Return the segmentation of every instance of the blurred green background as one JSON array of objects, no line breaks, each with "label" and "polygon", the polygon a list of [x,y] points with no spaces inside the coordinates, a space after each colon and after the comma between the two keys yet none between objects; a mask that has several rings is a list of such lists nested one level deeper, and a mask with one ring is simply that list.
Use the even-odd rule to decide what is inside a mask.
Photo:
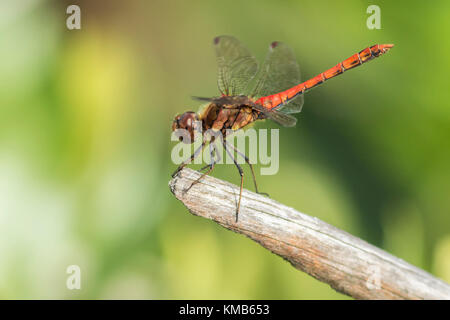
[{"label": "blurred green background", "polygon": [[[297,127],[280,130],[280,170],[276,176],[257,176],[261,190],[269,193],[272,198],[354,234],[450,282],[450,114],[448,80],[450,41],[450,2],[370,1],[155,1],[26,1],[1,1],[0,12],[0,298],[30,298],[263,299],[347,299],[327,286],[299,271],[250,240],[188,213],[169,191],[168,182],[175,165],[171,161],[170,125],[174,114],[199,107],[189,96],[217,96],[215,56],[211,45],[213,37],[223,34],[235,35],[263,60],[270,42],[277,40],[287,42],[295,51],[305,79],[312,77],[371,44],[393,42],[396,46],[388,54],[331,81],[307,94]],[[66,267],[73,264],[81,266],[81,290],[66,289]],[[66,29],[67,5],[78,4],[81,8],[81,30]],[[366,8],[373,3],[381,7],[381,30],[368,30]],[[238,184],[239,177],[234,166],[220,166],[213,175]],[[254,190],[250,178],[245,187]],[[261,127],[278,127],[265,122]]]}]

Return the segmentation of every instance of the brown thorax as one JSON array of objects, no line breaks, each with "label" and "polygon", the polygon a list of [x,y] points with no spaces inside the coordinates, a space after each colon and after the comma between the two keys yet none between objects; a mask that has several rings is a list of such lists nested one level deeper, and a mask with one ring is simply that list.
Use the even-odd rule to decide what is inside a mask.
[{"label": "brown thorax", "polygon": [[257,120],[262,118],[262,114],[258,111],[252,108],[255,105],[253,100],[245,96],[224,96],[213,99],[211,102],[203,111],[199,113],[199,119],[202,120],[204,130],[212,129],[214,131],[221,131],[224,135],[226,130],[231,130],[236,131]]}]

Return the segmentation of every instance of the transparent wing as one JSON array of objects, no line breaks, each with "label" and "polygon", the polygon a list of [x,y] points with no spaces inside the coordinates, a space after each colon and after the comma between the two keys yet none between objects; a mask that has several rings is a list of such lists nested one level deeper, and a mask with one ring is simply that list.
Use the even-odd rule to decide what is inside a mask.
[{"label": "transparent wing", "polygon": [[[300,69],[293,51],[290,47],[283,43],[279,42],[273,42],[269,47],[269,52],[260,70],[252,96],[255,97],[259,97],[271,95],[283,91],[301,83]],[[293,99],[292,99],[279,108],[278,110],[284,113],[297,113],[301,111],[304,101],[303,95],[299,95]]]},{"label": "transparent wing", "polygon": [[258,71],[258,62],[248,49],[235,38],[230,36],[219,36],[214,39],[214,45],[217,57],[218,71],[218,88],[223,95],[235,95],[246,94],[247,87]]},{"label": "transparent wing", "polygon": [[296,125],[297,119],[294,117],[288,114],[275,110],[268,110],[260,105],[256,105],[252,107],[263,113],[266,117],[267,118],[285,127],[292,127]]}]

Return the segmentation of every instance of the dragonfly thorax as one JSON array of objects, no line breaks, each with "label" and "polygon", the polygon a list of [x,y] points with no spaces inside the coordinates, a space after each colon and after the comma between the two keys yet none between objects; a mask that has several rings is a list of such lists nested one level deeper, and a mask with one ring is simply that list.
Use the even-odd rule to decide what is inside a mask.
[{"label": "dragonfly thorax", "polygon": [[251,98],[244,96],[224,96],[212,99],[210,104],[205,107],[199,114],[199,118],[202,122],[203,130],[221,131],[225,135],[227,130],[231,130],[236,131],[259,119],[262,119],[262,115],[258,110],[254,109],[255,104]]}]

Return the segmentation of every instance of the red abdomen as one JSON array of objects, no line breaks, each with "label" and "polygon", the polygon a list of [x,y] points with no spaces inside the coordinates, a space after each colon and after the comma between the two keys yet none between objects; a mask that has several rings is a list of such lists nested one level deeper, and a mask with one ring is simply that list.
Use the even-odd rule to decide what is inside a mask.
[{"label": "red abdomen", "polygon": [[278,108],[297,96],[306,92],[328,80],[341,74],[346,71],[380,56],[388,51],[394,45],[390,44],[384,44],[378,45],[378,44],[366,48],[358,53],[355,54],[333,67],[306,81],[284,91],[272,95],[259,98],[256,102],[268,109],[273,109]]}]

